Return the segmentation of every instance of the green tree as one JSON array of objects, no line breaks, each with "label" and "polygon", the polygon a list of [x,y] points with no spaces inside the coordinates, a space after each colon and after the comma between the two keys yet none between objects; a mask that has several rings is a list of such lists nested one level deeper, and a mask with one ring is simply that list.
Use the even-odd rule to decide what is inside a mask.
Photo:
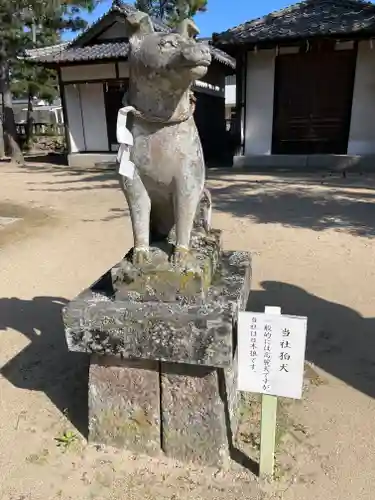
[{"label": "green tree", "polygon": [[[10,82],[12,95],[17,98],[26,96],[28,100],[26,126],[26,144],[30,144],[32,137],[32,122],[33,98],[36,97],[52,102],[58,95],[58,84],[55,71],[28,62],[23,59],[18,59],[11,64],[10,73]],[[30,40],[25,39],[25,48],[34,48],[47,46],[59,43],[60,39],[60,34],[54,29],[34,25],[32,29],[27,32],[30,34]]]},{"label": "green tree", "polygon": [[[0,91],[2,95],[3,111],[3,126],[6,146],[9,153],[14,161],[23,164],[24,160],[18,141],[13,111],[10,78],[13,68],[16,76],[19,71],[20,63],[18,58],[31,43],[33,30],[36,27],[53,38],[53,33],[58,34],[65,30],[77,31],[85,27],[87,23],[81,16],[83,11],[92,11],[98,2],[97,0],[0,0]],[[26,75],[30,78],[32,74]],[[30,82],[30,91],[32,86]]]},{"label": "green tree", "polygon": [[175,5],[173,18],[169,21],[173,24],[175,24],[187,18],[192,18],[199,12],[204,12],[207,10],[207,6],[208,0],[176,0]]},{"label": "green tree", "polygon": [[159,18],[166,22],[168,24],[173,26],[184,19],[194,17],[199,12],[203,12],[207,10],[207,6],[208,0],[136,0],[135,5],[137,9]]}]

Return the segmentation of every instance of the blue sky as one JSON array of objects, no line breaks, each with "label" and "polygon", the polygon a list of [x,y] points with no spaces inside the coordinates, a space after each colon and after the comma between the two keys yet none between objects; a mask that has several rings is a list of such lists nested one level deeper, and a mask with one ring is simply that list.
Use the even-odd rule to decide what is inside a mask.
[{"label": "blue sky", "polygon": [[[210,36],[214,32],[220,32],[252,19],[262,16],[271,12],[296,2],[293,0],[217,0],[208,0],[208,11],[196,16],[196,22],[201,32],[201,36]],[[97,7],[93,13],[85,17],[91,24],[108,10],[112,4],[112,0],[105,0]],[[69,33],[64,35],[64,39],[70,39],[77,35]]]}]

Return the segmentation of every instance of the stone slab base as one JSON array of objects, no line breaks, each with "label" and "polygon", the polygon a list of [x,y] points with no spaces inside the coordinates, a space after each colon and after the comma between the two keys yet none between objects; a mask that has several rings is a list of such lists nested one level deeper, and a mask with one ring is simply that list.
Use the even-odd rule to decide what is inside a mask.
[{"label": "stone slab base", "polygon": [[108,445],[150,455],[156,455],[163,452],[168,456],[186,462],[193,462],[201,465],[225,467],[229,462],[232,431],[236,429],[236,410],[237,398],[235,370],[231,370],[231,376],[227,376],[229,369],[202,367],[191,365],[142,361],[123,361],[110,357],[93,355],[90,362],[89,385],[89,441]]},{"label": "stone slab base", "polygon": [[233,434],[236,430],[237,390],[236,325],[239,311],[246,309],[251,283],[251,255],[246,252],[221,252],[215,274],[204,301],[185,297],[171,302],[163,301],[122,300],[117,298],[113,284],[114,268],[108,272],[64,308],[63,315],[67,342],[70,350],[89,353],[91,361],[89,379],[89,440],[151,455],[164,451],[169,456],[185,462],[194,462],[201,465],[225,467],[229,459]]},{"label": "stone slab base", "polygon": [[135,361],[121,360],[111,357],[93,355],[91,358],[89,376],[89,441],[127,449],[152,455],[160,451],[160,414],[159,363],[151,361]]},{"label": "stone slab base", "polygon": [[123,300],[117,299],[113,289],[113,276],[109,271],[97,282],[69,303],[63,310],[63,318],[68,347],[72,351],[114,356],[125,359],[145,359],[176,363],[192,364],[226,368],[231,366],[234,347],[233,327],[239,310],[245,309],[250,290],[251,276],[251,255],[247,252],[222,252],[213,281],[203,302],[199,295],[170,302],[152,300],[143,302],[142,297]]},{"label": "stone slab base", "polygon": [[193,461],[200,464],[211,466],[224,466],[229,462],[231,428],[229,424],[228,401],[222,390],[223,369],[214,369],[189,365],[181,365],[162,363],[161,384],[162,430],[162,447],[167,456],[186,462]]}]

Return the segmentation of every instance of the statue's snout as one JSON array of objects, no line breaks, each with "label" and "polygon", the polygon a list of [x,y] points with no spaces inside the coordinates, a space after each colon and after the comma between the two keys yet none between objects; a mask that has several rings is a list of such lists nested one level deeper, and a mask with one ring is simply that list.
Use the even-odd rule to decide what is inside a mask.
[{"label": "statue's snout", "polygon": [[200,66],[206,66],[208,67],[211,63],[211,53],[210,49],[207,45],[194,42],[194,43],[184,48],[182,54],[185,60],[193,65]]}]

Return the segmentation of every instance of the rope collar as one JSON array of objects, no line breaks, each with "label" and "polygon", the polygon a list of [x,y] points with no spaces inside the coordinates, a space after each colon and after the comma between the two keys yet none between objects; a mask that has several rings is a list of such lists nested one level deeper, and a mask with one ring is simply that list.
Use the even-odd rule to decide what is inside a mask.
[{"label": "rope collar", "polygon": [[128,104],[129,103],[124,102],[124,105],[129,108],[129,112],[130,112],[136,117],[141,119],[141,120],[153,123],[158,123],[167,125],[176,124],[182,123],[188,120],[193,116],[195,109],[196,98],[191,90],[189,98],[190,100],[190,105],[189,110],[184,113],[180,116],[176,118],[165,119],[160,117],[150,116],[137,109],[133,106]]}]

